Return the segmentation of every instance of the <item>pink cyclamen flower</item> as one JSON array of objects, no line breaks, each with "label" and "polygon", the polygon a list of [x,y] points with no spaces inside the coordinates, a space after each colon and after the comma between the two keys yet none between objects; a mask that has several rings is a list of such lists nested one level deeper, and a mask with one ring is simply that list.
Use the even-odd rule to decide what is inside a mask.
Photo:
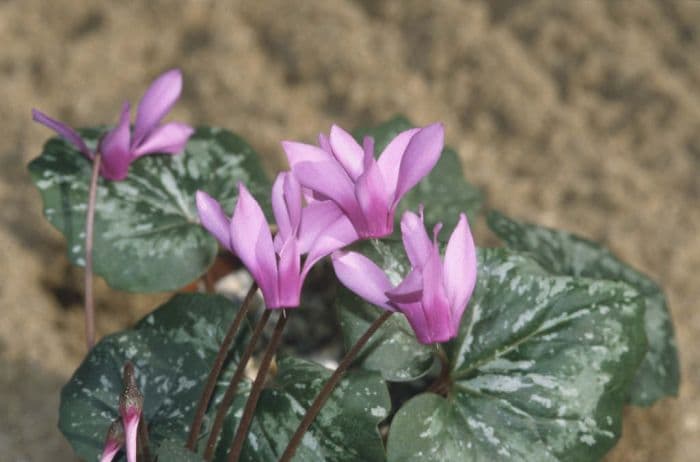
[{"label": "pink cyclamen flower", "polygon": [[123,426],[121,419],[116,419],[110,426],[107,433],[102,454],[100,458],[100,462],[111,462],[115,456],[124,445],[125,443],[125,438]]},{"label": "pink cyclamen flower", "polygon": [[391,234],[393,229],[394,213],[401,198],[433,169],[443,149],[444,131],[442,124],[437,123],[421,128],[415,128],[399,133],[386,147],[378,158],[374,158],[374,140],[370,137],[366,137],[361,147],[350,134],[338,126],[332,126],[329,137],[322,134],[318,137],[320,147],[286,140],[282,144],[293,172],[303,187],[308,189],[314,199],[330,199],[340,207],[351,223],[360,238],[378,238]]},{"label": "pink cyclamen flower", "polygon": [[[278,230],[273,240],[266,218],[260,206],[243,184],[239,184],[239,197],[232,218],[228,218],[217,201],[203,191],[197,191],[196,200],[199,216],[204,227],[226,248],[237,255],[248,269],[260,288],[268,308],[290,308],[299,306],[303,282],[312,266],[323,257],[355,240],[356,236],[351,227],[341,226],[345,222],[341,211],[331,201],[316,202],[302,208],[302,194],[300,184],[290,172],[278,174],[272,190],[272,204]],[[302,266],[300,258],[307,255]]]},{"label": "pink cyclamen flower", "polygon": [[[163,124],[159,123],[171,109],[179,97],[182,87],[182,75],[179,70],[174,69],[164,73],[153,82],[144,95],[138,106],[133,134],[130,131],[130,102],[124,103],[117,126],[105,134],[99,142],[98,150],[102,155],[101,174],[105,179],[119,181],[127,177],[129,165],[138,158],[144,155],[155,153],[177,154],[183,151],[187,141],[194,131],[191,127],[183,123],[173,122]],[[51,129],[72,144],[89,159],[94,159],[95,154],[74,129],[36,110],[32,110],[33,119]]]},{"label": "pink cyclamen flower", "polygon": [[426,344],[448,341],[456,336],[462,316],[476,283],[476,250],[466,217],[463,213],[448,242],[443,260],[441,260],[437,238],[442,224],[435,225],[432,243],[423,224],[422,209],[419,215],[406,211],[402,218],[401,227],[404,247],[412,268],[400,284],[394,286],[382,269],[365,256],[355,252],[334,252],[333,257],[334,268],[339,279],[348,288],[366,300],[387,310],[403,312],[420,342]]},{"label": "pink cyclamen flower", "polygon": [[119,410],[125,435],[125,439],[127,458],[127,462],[136,462],[138,426],[142,415],[144,398],[137,386],[134,374],[133,365],[126,363],[124,371],[124,388],[120,396],[119,403]]}]

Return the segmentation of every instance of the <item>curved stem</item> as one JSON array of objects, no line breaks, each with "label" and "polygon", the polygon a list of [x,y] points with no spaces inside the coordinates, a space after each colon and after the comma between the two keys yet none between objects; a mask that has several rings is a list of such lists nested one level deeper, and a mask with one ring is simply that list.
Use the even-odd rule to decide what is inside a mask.
[{"label": "curved stem", "polygon": [[441,369],[440,373],[433,383],[430,386],[427,391],[443,395],[446,395],[450,385],[450,364],[446,354],[440,346],[436,344],[436,352],[440,363]]},{"label": "curved stem", "polygon": [[393,313],[387,311],[374,321],[366,331],[347,353],[319,393],[316,398],[307,411],[305,415],[291,439],[287,447],[278,462],[289,462],[293,457],[298,446],[301,442],[304,435],[315,419],[332,392],[359,352],[378,329]]},{"label": "curved stem", "polygon": [[230,382],[223,398],[220,404],[209,436],[203,458],[207,461],[211,461],[215,450],[218,437],[223,426],[226,415],[235,398],[238,386],[243,377],[247,365],[263,330],[268,321],[271,314],[271,310],[265,310],[255,327],[254,331],[246,349],[241,357],[235,372]]},{"label": "curved stem", "polygon": [[93,283],[93,253],[94,231],[94,220],[96,200],[96,196],[101,160],[101,153],[97,152],[93,159],[91,179],[88,194],[88,201],[86,214],[85,235],[85,293],[84,304],[85,330],[86,342],[88,351],[91,350],[95,343],[95,321],[94,306]]},{"label": "curved stem", "polygon": [[257,288],[257,283],[253,282],[222,343],[218,352],[197,406],[186,445],[189,450],[194,451],[197,440],[203,421],[205,413],[215,389],[218,377],[222,369],[229,350],[235,338],[237,332],[249,308]]},{"label": "curved stem", "polygon": [[259,398],[263,388],[270,364],[279,344],[281,340],[283,330],[287,320],[286,313],[283,312],[279,317],[271,339],[266,350],[246,404],[245,409],[228,455],[227,462],[237,462],[239,458],[250,427]]}]

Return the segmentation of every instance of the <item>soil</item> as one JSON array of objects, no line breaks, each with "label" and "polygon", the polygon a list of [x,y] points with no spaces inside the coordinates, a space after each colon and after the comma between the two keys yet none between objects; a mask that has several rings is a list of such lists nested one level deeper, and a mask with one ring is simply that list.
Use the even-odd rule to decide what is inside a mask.
[{"label": "soil", "polygon": [[[240,133],[263,154],[270,172],[284,168],[280,139],[311,139],[334,122],[350,127],[378,122],[402,112],[418,124],[444,120],[448,143],[459,150],[466,176],[487,193],[489,205],[513,216],[575,232],[600,241],[666,287],[677,332],[684,374],[680,395],[647,409],[628,409],[622,438],[608,461],[692,461],[700,454],[700,289],[700,17],[700,1],[575,1],[458,0],[422,1],[327,0],[323,2],[253,1],[159,1],[97,3],[74,1],[8,0],[0,2],[0,118],[4,126],[0,146],[0,287],[0,461],[72,460],[70,449],[56,429],[58,394],[82,356],[81,273],[68,265],[61,236],[42,219],[39,196],[29,182],[25,166],[39,151],[49,132],[30,121],[29,109],[35,106],[71,124],[114,123],[122,100],[136,100],[153,76],[172,66],[183,68],[186,88],[173,116],[182,120],[220,125]],[[153,307],[164,295],[138,296],[114,292],[101,283],[96,290],[101,335],[129,325]],[[481,222],[476,228],[479,243],[495,243]]]}]

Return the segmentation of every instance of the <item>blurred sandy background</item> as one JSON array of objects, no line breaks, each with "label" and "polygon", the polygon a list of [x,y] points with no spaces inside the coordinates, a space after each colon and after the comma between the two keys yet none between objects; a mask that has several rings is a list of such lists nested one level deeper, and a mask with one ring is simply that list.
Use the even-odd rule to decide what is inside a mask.
[{"label": "blurred sandy background", "polygon": [[[58,390],[80,361],[82,351],[81,274],[67,264],[61,237],[42,219],[39,197],[31,185],[24,165],[37,154],[50,132],[30,122],[29,109],[34,106],[75,125],[115,122],[122,99],[137,100],[153,76],[176,65],[185,73],[185,90],[174,116],[195,123],[213,123],[237,131],[262,153],[271,172],[283,167],[279,139],[310,139],[336,121],[349,127],[377,122],[401,111],[418,123],[444,120],[448,142],[459,150],[467,177],[488,193],[489,205],[538,223],[568,229],[605,243],[628,261],[651,275],[666,288],[676,325],[683,366],[683,383],[679,399],[665,401],[648,410],[628,410],[622,441],[608,459],[616,461],[695,461],[700,453],[700,283],[700,2],[689,1],[380,1],[145,1],[99,2],[0,0],[0,203],[0,461],[72,461],[70,450],[56,429]],[[111,291],[98,287],[99,330],[105,334],[131,323],[152,307],[162,296],[131,296]],[[493,242],[482,225],[478,236],[482,242]]]}]

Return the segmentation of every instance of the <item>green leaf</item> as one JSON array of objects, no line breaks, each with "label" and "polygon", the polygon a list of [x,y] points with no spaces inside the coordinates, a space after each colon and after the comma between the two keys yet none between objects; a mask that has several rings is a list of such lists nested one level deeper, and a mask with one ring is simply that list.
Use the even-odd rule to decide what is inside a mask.
[{"label": "green leaf", "polygon": [[[194,196],[197,189],[205,190],[220,201],[229,213],[237,200],[237,182],[245,182],[251,192],[267,206],[270,185],[255,153],[241,138],[225,130],[204,127],[198,129],[188,143],[185,152],[179,155],[151,155],[140,158],[131,165],[127,179],[120,181],[99,180],[95,220],[94,263],[95,272],[104,278],[113,288],[141,292],[167,291],[179,288],[203,274],[213,261],[218,247],[215,239],[199,225]],[[84,231],[87,196],[92,164],[68,143],[57,137],[46,142],[43,153],[29,164],[31,176],[43,199],[45,216],[66,237],[69,257],[74,264],[84,266]],[[95,147],[104,129],[87,129],[81,132],[89,146]]]},{"label": "green leaf", "polygon": [[[106,337],[95,346],[62,391],[59,421],[59,427],[79,457],[87,461],[95,460],[101,451],[107,429],[112,421],[118,417],[118,400],[122,387],[121,373],[124,363],[128,360],[134,364],[139,387],[145,398],[144,414],[150,429],[152,443],[156,446],[162,441],[180,441],[183,446],[202,388],[226,330],[239,306],[221,296],[191,294],[176,296],[141,321],[132,329]],[[236,339],[233,357],[226,369],[226,375],[231,376],[246,337],[243,330]]]},{"label": "green leaf", "polygon": [[[378,374],[366,371],[355,371],[346,375],[335,390],[300,444],[293,460],[297,462],[306,461],[350,462],[359,461],[385,461],[384,447],[376,426],[390,414],[391,402],[386,385]],[[271,387],[261,396],[248,439],[240,460],[250,462],[274,461],[278,460],[309,406],[332,373],[318,364],[304,360],[287,357],[279,361],[279,371]],[[220,460],[224,460],[220,452]]]},{"label": "green leaf", "polygon": [[451,385],[446,398],[432,394],[418,395],[404,405],[394,417],[388,440],[388,461],[501,460],[566,461],[597,461],[618,440],[625,394],[645,351],[646,344],[643,326],[643,306],[637,292],[625,283],[549,275],[528,258],[500,249],[480,251],[477,287],[457,338],[448,347],[451,360]]},{"label": "green leaf", "polygon": [[[387,381],[402,382],[414,380],[426,374],[430,369],[434,361],[432,348],[418,342],[412,329],[403,315],[390,317],[372,337],[357,357],[363,368],[380,372]],[[345,344],[348,349],[363,335],[372,322],[382,314],[381,309],[364,301],[341,285],[337,303]],[[393,282],[398,284],[409,271],[403,247],[400,242],[388,239],[380,241],[374,240],[359,244],[359,251],[386,270]]]},{"label": "green leaf", "polygon": [[[445,147],[440,159],[431,173],[427,176],[415,187],[404,196],[395,215],[397,223],[405,210],[416,211],[421,203],[425,205],[425,220],[429,227],[441,221],[450,230],[456,226],[460,213],[466,212],[470,219],[474,220],[483,202],[483,194],[466,180],[457,154],[451,147]],[[404,116],[397,116],[392,119],[375,127],[358,129],[354,131],[355,138],[361,141],[364,136],[372,136],[375,141],[375,152],[381,153],[385,146],[399,133],[415,126]]]},{"label": "green leaf", "polygon": [[489,225],[494,232],[506,242],[509,247],[527,252],[551,273],[627,282],[645,298],[645,327],[649,345],[649,349],[632,385],[629,399],[633,404],[647,406],[664,396],[677,396],[680,377],[679,363],[675,342],[673,326],[663,291],[651,279],[622,262],[606,249],[593,242],[565,232],[514,221],[497,212],[491,212],[488,218]]},{"label": "green leaf", "polygon": [[161,442],[156,451],[157,460],[164,462],[204,462],[204,459],[199,455],[184,448],[182,442],[166,440]]},{"label": "green leaf", "polygon": [[[121,370],[126,360],[134,362],[139,386],[145,398],[144,415],[149,425],[151,442],[158,454],[168,454],[160,460],[198,461],[193,454],[176,448],[183,447],[202,388],[221,341],[239,306],[220,296],[195,294],[176,296],[129,330],[106,337],[94,348],[62,391],[59,427],[80,457],[88,461],[96,460],[101,451],[107,428],[118,415],[118,398],[122,387]],[[348,374],[336,390],[305,438],[295,461],[313,461],[384,460],[384,450],[376,425],[389,414],[391,405],[386,385],[378,373],[359,371]],[[277,461],[304,413],[331,372],[316,364],[298,359],[288,358],[280,361],[278,373],[269,388],[263,392],[241,460],[260,461]],[[250,382],[244,382],[224,423],[216,460],[224,461],[247,397]],[[237,337],[230,357],[219,379],[213,402],[219,403],[235,368],[248,335],[245,329]],[[201,451],[209,433],[215,409],[209,409],[199,444]]]}]

